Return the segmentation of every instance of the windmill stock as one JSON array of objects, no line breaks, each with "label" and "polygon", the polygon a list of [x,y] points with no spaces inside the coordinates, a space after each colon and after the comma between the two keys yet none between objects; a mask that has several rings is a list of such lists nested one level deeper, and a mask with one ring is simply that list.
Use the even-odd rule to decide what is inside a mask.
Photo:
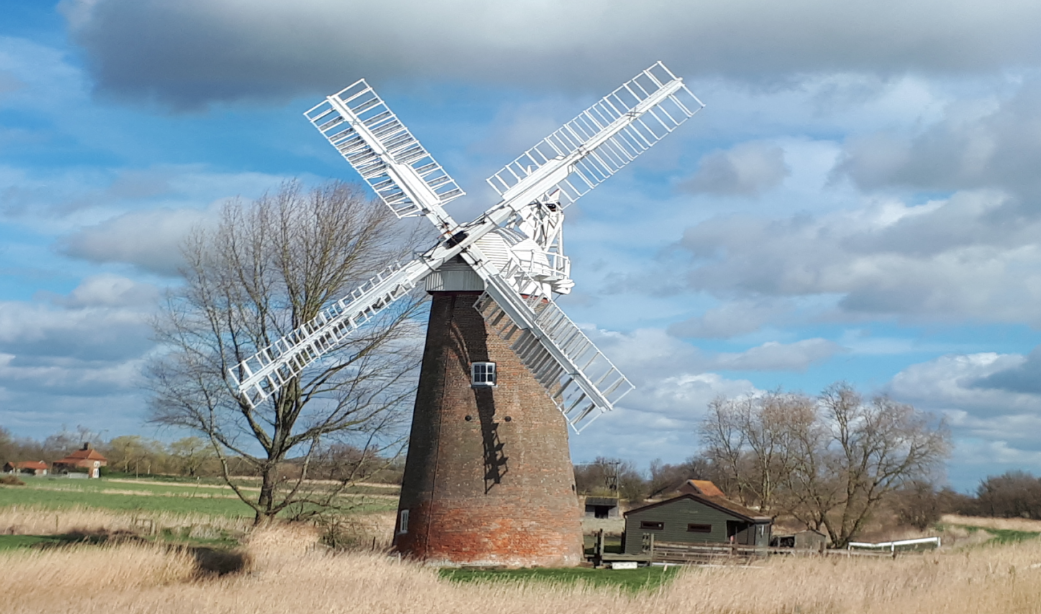
[{"label": "windmill stock", "polygon": [[567,444],[568,427],[578,432],[632,390],[632,384],[558,307],[552,296],[571,292],[570,262],[563,252],[563,210],[699,111],[704,105],[660,61],[605,97],[487,179],[502,199],[470,223],[458,224],[443,207],[465,193],[363,79],[306,111],[305,115],[399,218],[424,216],[441,234],[435,245],[409,263],[388,268],[296,330],[229,370],[244,402],[257,405],[422,281],[433,298],[395,533],[397,550],[425,560],[458,564],[557,565],[578,563],[582,554],[580,516]]}]

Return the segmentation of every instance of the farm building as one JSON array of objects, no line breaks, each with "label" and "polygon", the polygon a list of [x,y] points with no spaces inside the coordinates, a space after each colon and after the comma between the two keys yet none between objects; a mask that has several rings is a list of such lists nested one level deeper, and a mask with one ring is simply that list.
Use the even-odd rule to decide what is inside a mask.
[{"label": "farm building", "polygon": [[39,475],[37,476],[47,475],[48,471],[48,466],[46,462],[42,461],[17,461],[15,462],[9,462],[4,465],[3,470],[5,473],[18,474]]},{"label": "farm building", "polygon": [[585,517],[589,518],[606,519],[620,518],[619,500],[615,497],[606,497],[586,496],[584,503],[584,509]]},{"label": "farm building", "polygon": [[90,447],[89,443],[84,443],[82,448],[76,451],[64,458],[53,463],[55,472],[60,473],[67,473],[71,471],[76,471],[80,469],[86,469],[88,477],[97,478],[100,476],[100,467],[107,466],[107,459],[96,450]]},{"label": "farm building", "polygon": [[776,535],[771,541],[772,546],[792,548],[802,550],[823,551],[827,543],[827,536],[822,533],[812,529],[808,529],[789,535]]},{"label": "farm building", "polygon": [[730,543],[765,547],[770,543],[772,519],[719,496],[710,496],[688,493],[667,500],[631,510],[625,514],[624,553],[629,554],[639,554],[643,549],[645,537],[653,535],[655,542],[695,543],[718,544]]}]

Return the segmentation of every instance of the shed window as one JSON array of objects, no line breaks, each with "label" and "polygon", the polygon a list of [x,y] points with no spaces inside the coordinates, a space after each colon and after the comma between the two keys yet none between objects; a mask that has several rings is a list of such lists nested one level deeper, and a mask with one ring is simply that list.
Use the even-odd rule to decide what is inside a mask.
[{"label": "shed window", "polygon": [[400,511],[399,518],[399,523],[398,534],[407,534],[408,530],[409,510],[405,509]]},{"label": "shed window", "polygon": [[496,386],[496,363],[492,362],[475,362],[471,364],[472,382],[472,386]]},{"label": "shed window", "polygon": [[711,533],[712,529],[712,524],[688,524],[687,529],[688,532],[701,533]]},{"label": "shed window", "polygon": [[664,526],[664,522],[660,521],[641,521],[640,528],[644,530],[663,530]]}]

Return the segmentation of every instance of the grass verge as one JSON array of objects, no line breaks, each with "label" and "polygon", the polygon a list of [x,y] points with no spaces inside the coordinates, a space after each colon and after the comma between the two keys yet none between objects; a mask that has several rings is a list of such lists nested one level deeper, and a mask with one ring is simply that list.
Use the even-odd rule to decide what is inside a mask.
[{"label": "grass verge", "polygon": [[618,588],[630,593],[657,589],[672,580],[679,573],[679,568],[675,566],[669,567],[644,567],[633,570],[615,570],[584,568],[511,569],[507,570],[452,568],[443,568],[439,570],[439,576],[448,581],[462,583],[543,583],[559,585],[574,585],[579,584],[600,588],[605,587]]}]

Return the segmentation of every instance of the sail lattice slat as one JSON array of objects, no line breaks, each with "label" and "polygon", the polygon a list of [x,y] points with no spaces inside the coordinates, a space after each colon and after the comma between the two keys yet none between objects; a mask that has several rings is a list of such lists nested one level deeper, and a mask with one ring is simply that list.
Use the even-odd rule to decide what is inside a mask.
[{"label": "sail lattice slat", "polygon": [[[579,432],[601,414],[612,409],[615,403],[634,389],[633,385],[564,312],[549,298],[535,295],[523,296],[516,293],[511,283],[499,275],[487,281],[487,288],[475,304],[489,328],[506,341],[547,393],[575,431]],[[515,321],[507,311],[522,314]],[[519,272],[506,270],[506,276]]]},{"label": "sail lattice slat", "polygon": [[319,315],[232,368],[229,372],[241,395],[250,406],[255,406],[282,387],[288,381],[299,374],[308,366],[341,344],[344,339],[395,301],[410,291],[422,277],[415,274],[409,268],[393,265],[375,276],[349,294],[323,310]]},{"label": "sail lattice slat", "polygon": [[[311,122],[356,170],[395,214],[400,218],[427,214],[428,203],[412,194],[395,173],[410,173],[428,188],[440,206],[466,194],[434,159],[364,80],[360,80],[307,111],[305,115]],[[405,168],[391,169],[394,164]]]},{"label": "sail lattice slat", "polygon": [[[680,125],[704,106],[660,61],[596,103],[489,178],[488,183],[504,198],[539,169],[555,161],[575,158],[567,176],[546,192],[557,190],[562,205],[568,206],[626,165]],[[602,134],[611,135],[602,140],[596,138]]]}]

